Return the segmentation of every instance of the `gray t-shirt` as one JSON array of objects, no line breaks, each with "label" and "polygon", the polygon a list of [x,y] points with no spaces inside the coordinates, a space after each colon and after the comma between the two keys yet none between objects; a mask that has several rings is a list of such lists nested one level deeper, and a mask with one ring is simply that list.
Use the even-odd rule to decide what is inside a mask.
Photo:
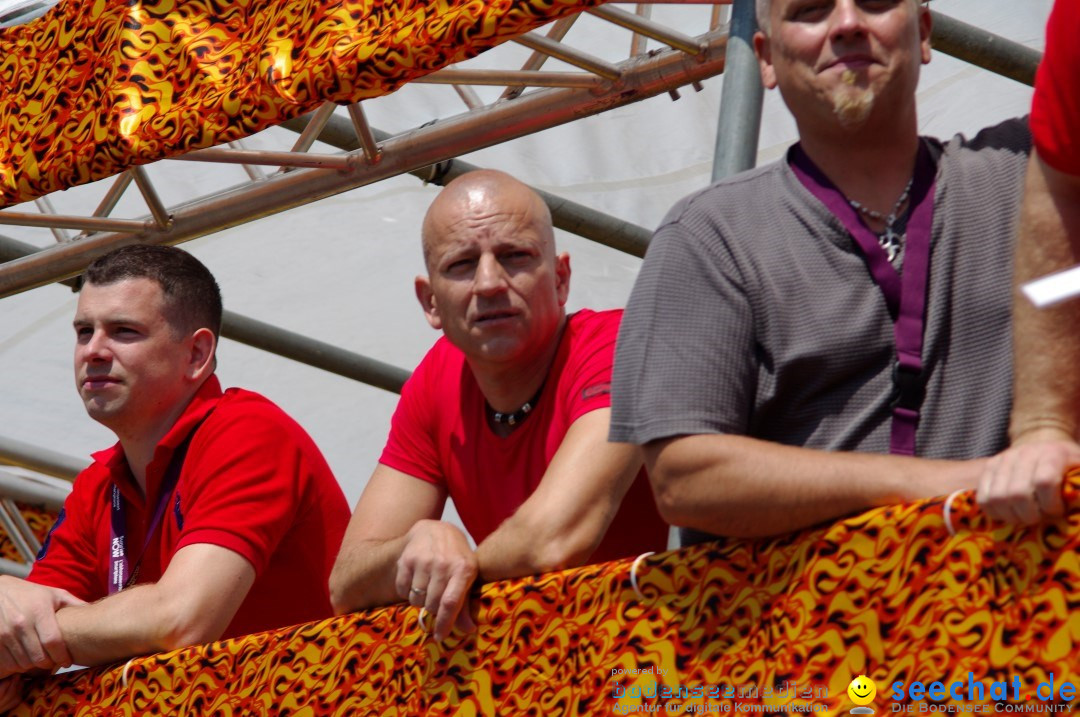
[{"label": "gray t-shirt", "polygon": [[[892,322],[883,297],[853,239],[838,220],[799,181],[785,160],[732,177],[683,200],[671,210],[655,235],[634,288],[620,330],[614,367],[611,440],[640,444],[681,434],[728,433],[818,449],[888,453],[895,350]],[[946,145],[926,139],[939,154],[923,353],[926,388],[916,439],[917,456],[962,459],[990,455],[1004,448],[1011,400],[1011,283],[1013,246],[1023,174],[1031,144],[1025,120],[1013,120],[979,133],[972,141],[958,136]]]}]

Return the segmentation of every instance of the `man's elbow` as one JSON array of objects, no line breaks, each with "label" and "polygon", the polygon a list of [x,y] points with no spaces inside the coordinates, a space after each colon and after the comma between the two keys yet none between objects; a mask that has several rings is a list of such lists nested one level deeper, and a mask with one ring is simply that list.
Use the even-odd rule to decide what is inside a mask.
[{"label": "man's elbow", "polygon": [[365,607],[352,597],[353,580],[340,568],[340,564],[335,564],[329,580],[329,594],[332,609],[335,615],[342,615]]},{"label": "man's elbow", "polygon": [[164,631],[156,646],[161,652],[169,652],[193,646],[213,642],[221,637],[224,629],[212,630],[202,624],[190,623],[192,624],[178,624],[171,628]]},{"label": "man's elbow", "polygon": [[[558,571],[580,566],[586,564],[603,537],[602,525],[607,523],[593,515],[578,514],[572,520],[563,515],[558,518],[550,515],[526,515],[519,513],[501,526],[504,536],[497,568],[489,567],[481,572],[486,581],[509,579]],[[515,546],[510,555],[505,552],[509,546]],[[481,545],[481,554],[485,546]]]},{"label": "man's elbow", "polygon": [[695,500],[688,486],[690,479],[678,461],[672,459],[669,450],[666,454],[663,449],[667,441],[659,444],[651,444],[645,447],[646,467],[659,514],[664,521],[670,525],[687,526],[694,522],[696,512],[701,510],[700,500]]},{"label": "man's elbow", "polygon": [[[644,446],[645,463],[658,511],[662,519],[670,525],[694,529],[716,534],[734,535],[745,520],[746,505],[730,498],[739,493],[732,467],[732,452],[728,443],[709,435],[709,446],[703,446],[699,436],[690,436],[658,441]],[[717,483],[729,485],[732,489],[719,493],[709,487]],[[723,525],[724,531],[716,530]]]},{"label": "man's elbow", "polygon": [[221,607],[212,603],[196,605],[192,602],[181,599],[165,599],[158,622],[160,629],[156,647],[163,651],[170,651],[207,643],[220,639],[232,618],[232,614],[225,615],[221,611]]},{"label": "man's elbow", "polygon": [[337,616],[343,615],[353,611],[354,608],[346,602],[341,594],[331,589],[330,596],[331,608],[334,615]]},{"label": "man's elbow", "polygon": [[578,535],[571,533],[548,537],[535,547],[531,561],[533,570],[536,574],[554,572],[580,566],[586,564],[599,543],[602,535],[598,537]]},{"label": "man's elbow", "polygon": [[693,509],[694,503],[687,494],[684,483],[680,478],[657,468],[656,472],[650,471],[649,475],[658,511],[662,519],[669,525],[688,526],[694,522],[695,516]]},{"label": "man's elbow", "polygon": [[[384,576],[378,567],[378,559],[374,565],[372,555],[379,554],[387,541],[373,540],[350,541],[346,540],[331,571],[328,585],[331,606],[335,616],[400,601],[393,585],[394,570]],[[395,549],[392,556],[397,556],[400,551]]]}]

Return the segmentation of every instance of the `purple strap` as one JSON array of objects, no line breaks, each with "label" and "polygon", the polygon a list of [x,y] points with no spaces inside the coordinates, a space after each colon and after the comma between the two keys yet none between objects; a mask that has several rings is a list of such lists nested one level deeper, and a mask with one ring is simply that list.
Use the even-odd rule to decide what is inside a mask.
[{"label": "purple strap", "polygon": [[152,520],[146,532],[144,542],[137,561],[133,569],[129,570],[126,535],[127,530],[125,501],[117,485],[113,482],[111,489],[110,567],[108,578],[108,591],[110,595],[121,591],[132,584],[137,576],[139,567],[151,540],[159,525],[174,489],[178,481],[189,446],[195,434],[210,414],[208,412],[174,451],[160,486],[157,503]]},{"label": "purple strap", "polygon": [[798,144],[793,147],[790,156],[790,166],[802,184],[838,218],[859,246],[872,277],[882,292],[893,321],[897,358],[893,373],[894,391],[890,454],[915,455],[915,436],[925,389],[921,358],[928,279],[936,168],[933,157],[924,142],[920,142],[910,196],[911,212],[907,225],[902,278],[890,263],[876,236],[865,224],[857,211],[840,191],[809,158]]}]

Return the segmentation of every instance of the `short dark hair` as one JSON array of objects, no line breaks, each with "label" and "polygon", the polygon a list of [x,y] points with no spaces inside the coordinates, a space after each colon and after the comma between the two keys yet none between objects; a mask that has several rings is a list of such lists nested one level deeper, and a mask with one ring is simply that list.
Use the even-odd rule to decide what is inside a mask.
[{"label": "short dark hair", "polygon": [[145,278],[156,282],[164,294],[166,319],[177,333],[191,333],[200,328],[209,328],[216,337],[220,336],[223,309],[220,289],[214,277],[204,265],[186,251],[170,246],[134,244],[117,249],[94,260],[86,269],[83,276],[84,282],[100,286],[112,284],[123,280]]}]

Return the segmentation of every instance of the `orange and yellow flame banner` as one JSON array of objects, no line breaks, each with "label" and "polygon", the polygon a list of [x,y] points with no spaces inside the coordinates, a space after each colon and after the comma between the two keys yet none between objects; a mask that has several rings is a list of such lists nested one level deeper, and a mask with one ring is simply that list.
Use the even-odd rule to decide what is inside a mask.
[{"label": "orange and yellow flame banner", "polygon": [[64,0],[42,17],[22,26],[0,29],[0,207],[23,202],[48,193],[116,174],[128,167],[241,138],[316,108],[325,101],[348,103],[389,93],[408,81],[464,59],[560,17],[597,4],[598,0],[131,0]]},{"label": "orange and yellow flame banner", "polygon": [[969,680],[984,686],[972,702],[1006,698],[999,706],[1039,705],[1047,712],[1047,684],[1053,682],[1054,702],[1062,701],[1065,682],[1080,689],[1080,474],[1076,472],[1068,485],[1069,518],[1027,529],[990,525],[965,494],[951,504],[955,536],[946,530],[941,499],[880,509],[825,527],[778,539],[710,544],[649,557],[637,566],[640,596],[632,589],[629,560],[485,586],[473,601],[478,631],[436,643],[419,629],[417,609],[399,606],[136,660],[130,663],[28,682],[20,715],[428,715],[432,714],[581,715],[644,712],[680,714],[789,710],[846,713],[853,706],[845,690],[856,675],[865,674],[877,685],[876,714],[896,712],[895,682],[916,713],[930,704],[924,692],[936,682],[959,691],[945,701],[968,706]]}]

